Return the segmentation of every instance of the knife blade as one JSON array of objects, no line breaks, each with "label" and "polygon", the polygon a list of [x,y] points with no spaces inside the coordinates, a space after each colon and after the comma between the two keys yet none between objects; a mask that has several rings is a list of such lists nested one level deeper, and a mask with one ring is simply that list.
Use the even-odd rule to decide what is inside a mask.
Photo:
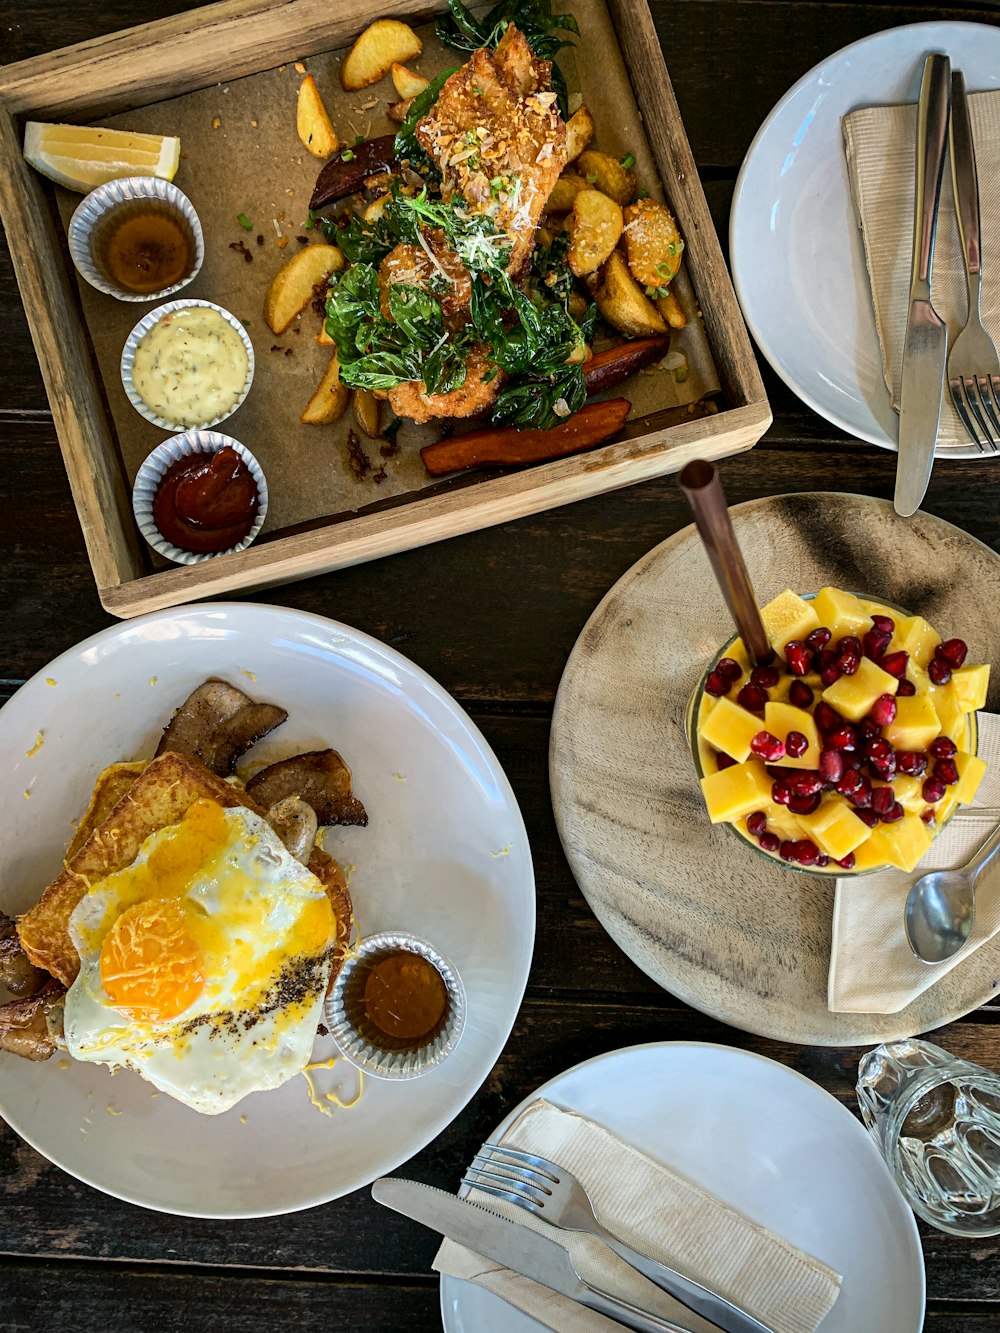
[{"label": "knife blade", "polygon": [[931,303],[930,282],[951,97],[950,61],[944,54],[932,53],[926,57],[918,102],[914,234],[908,318],[903,352],[897,465],[894,506],[899,515],[909,517],[919,508],[930,480],[943,398],[947,353],[947,329]]},{"label": "knife blade", "polygon": [[682,1327],[593,1288],[578,1275],[567,1249],[537,1232],[500,1217],[477,1204],[422,1183],[396,1178],[381,1178],[372,1184],[372,1196],[376,1201],[419,1222],[467,1248],[640,1333],[690,1333]]}]

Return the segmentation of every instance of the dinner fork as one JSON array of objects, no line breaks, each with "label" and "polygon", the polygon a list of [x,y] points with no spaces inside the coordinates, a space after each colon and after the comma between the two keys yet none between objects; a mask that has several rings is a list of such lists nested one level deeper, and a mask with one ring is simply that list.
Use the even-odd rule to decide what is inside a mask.
[{"label": "dinner fork", "polygon": [[663,1264],[636,1251],[606,1230],[597,1219],[585,1188],[571,1173],[549,1159],[487,1141],[477,1153],[463,1179],[463,1184],[515,1204],[560,1229],[587,1233],[599,1238],[630,1265],[688,1308],[728,1333],[774,1333],[770,1328],[725,1298]]},{"label": "dinner fork", "polygon": [[953,191],[968,285],[968,320],[952,346],[948,355],[947,374],[951,400],[971,439],[982,452],[1000,450],[1000,419],[997,396],[1000,391],[1000,360],[995,344],[981,321],[981,294],[980,205],[974,146],[963,74],[956,72],[952,74],[952,108],[950,126],[950,149]]}]

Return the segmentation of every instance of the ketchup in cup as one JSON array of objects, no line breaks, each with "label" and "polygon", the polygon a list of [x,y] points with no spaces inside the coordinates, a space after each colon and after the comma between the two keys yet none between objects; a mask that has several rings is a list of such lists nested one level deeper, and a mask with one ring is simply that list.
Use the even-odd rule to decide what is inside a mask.
[{"label": "ketchup in cup", "polygon": [[176,546],[195,554],[225,552],[245,539],[254,525],[259,505],[257,485],[245,462],[233,448],[227,446],[216,452],[190,455],[177,460],[165,472],[153,500],[153,520],[161,535]]}]

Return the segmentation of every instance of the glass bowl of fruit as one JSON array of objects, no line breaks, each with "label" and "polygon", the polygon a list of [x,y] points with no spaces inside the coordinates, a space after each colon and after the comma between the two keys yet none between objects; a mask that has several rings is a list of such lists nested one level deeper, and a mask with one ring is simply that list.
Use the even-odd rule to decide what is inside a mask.
[{"label": "glass bowl of fruit", "polygon": [[770,665],[751,667],[743,642],[736,635],[713,657],[688,703],[686,730],[710,820],[730,826],[754,851],[798,871],[856,876],[889,867],[912,871],[958,806],[972,801],[987,766],[977,755],[976,711],[985,705],[990,666],[966,664],[967,644],[959,638],[943,640],[925,619],[886,602],[828,587],[803,597],[787,589],[760,611],[775,657]]}]

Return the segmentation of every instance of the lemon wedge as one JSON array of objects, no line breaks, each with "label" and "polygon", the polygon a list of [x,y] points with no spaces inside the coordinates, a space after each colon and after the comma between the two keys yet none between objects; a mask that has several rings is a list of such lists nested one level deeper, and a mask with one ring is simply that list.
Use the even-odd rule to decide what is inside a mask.
[{"label": "lemon wedge", "polygon": [[87,192],[108,181],[131,176],[151,176],[171,181],[176,173],[180,155],[179,138],[94,127],[28,122],[25,127],[24,158],[38,171],[72,191]]}]

